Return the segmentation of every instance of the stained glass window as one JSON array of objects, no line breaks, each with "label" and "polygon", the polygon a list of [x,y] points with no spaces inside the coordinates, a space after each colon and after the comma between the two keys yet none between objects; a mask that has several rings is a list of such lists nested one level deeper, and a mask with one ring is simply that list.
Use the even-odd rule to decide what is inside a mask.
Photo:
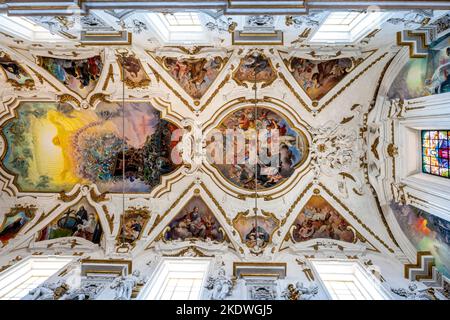
[{"label": "stained glass window", "polygon": [[447,178],[450,178],[449,173],[449,164],[450,130],[422,130],[422,164],[423,172],[430,174]]}]

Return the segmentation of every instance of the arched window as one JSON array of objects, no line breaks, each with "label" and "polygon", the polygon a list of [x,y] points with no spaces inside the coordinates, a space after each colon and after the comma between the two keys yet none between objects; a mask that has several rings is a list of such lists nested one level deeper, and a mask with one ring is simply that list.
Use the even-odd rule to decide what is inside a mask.
[{"label": "arched window", "polygon": [[202,290],[205,284],[206,278],[210,264],[210,260],[201,258],[164,258],[155,271],[154,275],[141,292],[138,299],[145,300],[197,300],[201,298]]},{"label": "arched window", "polygon": [[422,130],[422,171],[425,173],[446,178],[450,178],[449,171],[449,148],[450,130]]}]

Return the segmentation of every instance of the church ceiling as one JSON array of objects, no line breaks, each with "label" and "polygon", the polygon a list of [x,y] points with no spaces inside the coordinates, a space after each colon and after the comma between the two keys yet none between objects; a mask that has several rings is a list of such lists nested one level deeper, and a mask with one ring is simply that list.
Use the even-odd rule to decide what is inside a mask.
[{"label": "church ceiling", "polygon": [[[0,35],[1,104],[0,109],[0,184],[6,215],[0,227],[1,253],[19,244],[33,250],[62,247],[85,252],[103,251],[109,254],[136,254],[154,248],[173,253],[192,246],[210,253],[231,250],[237,255],[252,257],[265,256],[291,248],[314,247],[318,242],[331,240],[346,248],[396,254],[401,250],[387,222],[368,174],[370,152],[386,155],[370,142],[368,116],[373,110],[385,72],[402,47],[396,44],[396,32],[418,19],[395,24],[386,20],[403,18],[409,11],[389,15],[378,30],[347,44],[332,46],[315,43],[310,39],[329,12],[323,9],[304,16],[228,16],[216,11],[199,10],[205,37],[200,39],[194,31],[180,34],[187,39],[178,40],[159,34],[146,11],[96,10],[76,21],[69,16],[53,17],[34,16],[29,19],[50,32],[51,41],[37,41],[36,37],[3,31]],[[257,178],[252,166],[238,162],[251,156],[241,144],[226,140],[227,132],[242,129],[242,145],[248,143],[254,129],[277,129],[280,135],[269,138],[280,143],[280,162],[275,168],[260,164]],[[231,33],[238,32],[241,40],[254,31],[283,32],[283,44],[277,45],[249,41],[242,45],[233,45]],[[439,59],[431,54],[422,64]],[[170,12],[155,12],[160,19]],[[14,246],[8,244],[15,236],[18,240]],[[435,20],[443,15],[438,11]]]}]

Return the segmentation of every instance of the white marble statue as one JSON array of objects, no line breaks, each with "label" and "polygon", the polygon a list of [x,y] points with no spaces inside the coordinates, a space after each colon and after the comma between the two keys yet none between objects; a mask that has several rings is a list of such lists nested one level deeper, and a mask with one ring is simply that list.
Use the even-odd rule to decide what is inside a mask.
[{"label": "white marble statue", "polygon": [[394,289],[396,288],[391,288],[391,291],[397,295],[401,296],[407,299],[408,300],[436,300],[434,299],[434,295],[431,291],[430,293],[431,288],[427,288],[419,289],[417,285],[413,282],[409,284],[408,289],[402,288]]},{"label": "white marble statue", "polygon": [[206,289],[210,290],[210,300],[224,300],[226,297],[231,295],[233,284],[232,280],[226,276],[225,269],[222,267],[220,267],[217,272],[215,276],[211,276],[207,279],[207,283],[205,287]]},{"label": "white marble statue", "polygon": [[63,295],[64,295],[69,288],[67,284],[63,280],[59,280],[52,283],[46,283],[42,284],[35,288],[29,291],[28,295],[27,295],[21,300],[57,300]]}]

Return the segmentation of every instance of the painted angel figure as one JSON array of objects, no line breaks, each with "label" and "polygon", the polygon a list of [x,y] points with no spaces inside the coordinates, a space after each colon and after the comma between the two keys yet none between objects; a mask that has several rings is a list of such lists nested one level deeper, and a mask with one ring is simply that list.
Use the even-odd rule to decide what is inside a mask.
[{"label": "painted angel figure", "polygon": [[207,279],[207,283],[205,287],[206,289],[211,290],[210,297],[211,300],[224,300],[227,296],[231,295],[233,284],[232,280],[226,276],[224,268],[220,268],[217,272],[217,276],[211,276]]}]

